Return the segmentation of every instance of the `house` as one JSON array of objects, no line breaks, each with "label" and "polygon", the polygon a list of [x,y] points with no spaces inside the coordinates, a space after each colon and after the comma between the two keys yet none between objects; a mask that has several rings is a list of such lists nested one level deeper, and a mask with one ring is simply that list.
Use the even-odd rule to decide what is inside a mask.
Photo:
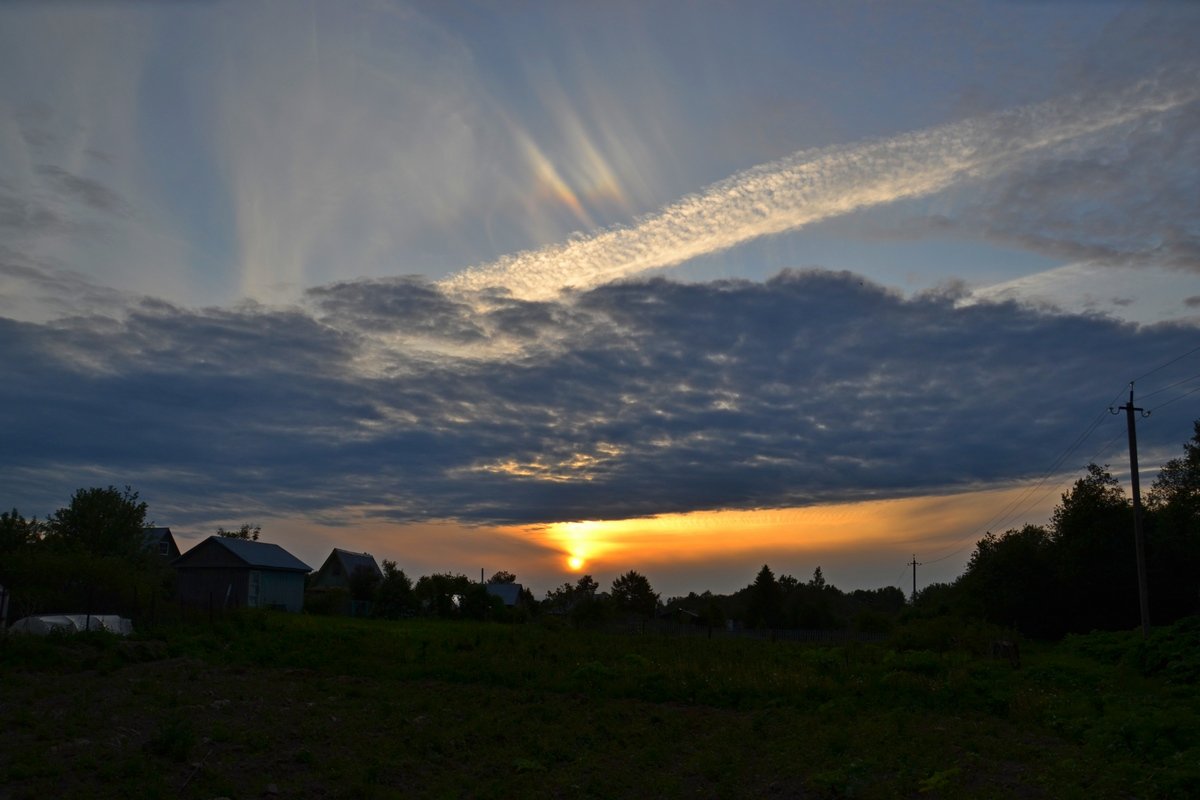
[{"label": "house", "polygon": [[143,548],[147,551],[158,554],[169,562],[180,556],[181,552],[173,536],[169,527],[149,527],[144,529]]},{"label": "house", "polygon": [[303,608],[305,579],[312,569],[277,544],[227,537],[211,536],[171,562],[178,575],[177,593],[182,603],[211,608],[275,608],[298,613]]},{"label": "house", "polygon": [[512,608],[521,605],[522,585],[517,583],[488,583],[485,587],[488,595],[498,597],[506,607]]},{"label": "house", "polygon": [[[326,612],[345,613],[355,616],[369,615],[371,611],[371,601],[364,597],[353,598],[351,580],[355,573],[363,572],[378,581],[384,577],[372,554],[353,552],[335,547],[310,582],[309,589],[316,603],[315,607],[324,608]],[[326,599],[319,599],[324,594]]]},{"label": "house", "polygon": [[320,568],[315,574],[310,584],[311,588],[350,588],[350,577],[358,570],[365,570],[378,579],[382,579],[382,573],[373,556],[368,553],[360,553],[334,548]]}]

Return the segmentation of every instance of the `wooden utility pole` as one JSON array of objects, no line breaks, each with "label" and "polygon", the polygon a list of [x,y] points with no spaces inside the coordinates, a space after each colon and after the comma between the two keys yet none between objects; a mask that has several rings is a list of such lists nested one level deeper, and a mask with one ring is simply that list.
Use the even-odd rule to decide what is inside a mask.
[{"label": "wooden utility pole", "polygon": [[912,567],[912,575],[913,585],[911,598],[910,602],[915,602],[916,592],[917,592],[916,585],[916,567],[922,564],[921,562],[917,562],[914,553],[912,560],[910,563]]},{"label": "wooden utility pole", "polygon": [[1139,594],[1139,603],[1143,638],[1148,636],[1150,627],[1144,541],[1136,435],[1135,411],[1146,417],[1150,414],[1140,408],[1134,408],[1134,390],[1131,382],[1128,404],[1109,410],[1115,414],[1120,410],[1126,411],[1131,470],[1131,479],[1134,519],[1134,533]]}]

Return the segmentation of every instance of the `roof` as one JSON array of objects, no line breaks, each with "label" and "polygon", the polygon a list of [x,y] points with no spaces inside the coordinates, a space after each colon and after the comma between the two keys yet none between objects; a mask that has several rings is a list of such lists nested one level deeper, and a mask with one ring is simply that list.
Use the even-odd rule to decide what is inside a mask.
[{"label": "roof", "polygon": [[507,606],[513,606],[519,603],[522,589],[522,585],[515,583],[490,583],[486,585],[486,590],[488,594],[500,598],[503,603]]},{"label": "roof", "polygon": [[173,539],[170,528],[168,527],[148,527],[143,530],[145,545],[155,544],[169,537]]},{"label": "roof", "polygon": [[308,572],[312,571],[310,567],[276,544],[230,537],[212,536],[206,541],[212,541],[224,547],[249,566],[268,569]]},{"label": "roof", "polygon": [[353,575],[357,569],[366,569],[377,575],[382,576],[381,571],[373,556],[368,553],[359,553],[345,550],[335,547],[333,552],[341,563],[344,573],[348,576]]}]

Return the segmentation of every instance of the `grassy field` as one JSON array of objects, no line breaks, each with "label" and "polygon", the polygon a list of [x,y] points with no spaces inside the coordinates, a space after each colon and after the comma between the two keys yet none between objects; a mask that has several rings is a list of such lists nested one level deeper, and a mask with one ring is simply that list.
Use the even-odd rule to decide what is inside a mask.
[{"label": "grassy field", "polygon": [[0,647],[0,798],[98,797],[231,798],[284,797],[866,797],[1200,797],[1200,627],[1195,620],[1158,632],[1148,646],[1133,634],[1093,634],[1050,646],[1024,645],[1020,670],[984,655],[983,633],[949,638],[933,628],[903,630],[892,644],[824,646],[760,640],[600,633],[531,625],[366,621],[277,614],[245,614],[209,624],[159,629],[127,641],[100,634],[44,638],[10,636]]}]

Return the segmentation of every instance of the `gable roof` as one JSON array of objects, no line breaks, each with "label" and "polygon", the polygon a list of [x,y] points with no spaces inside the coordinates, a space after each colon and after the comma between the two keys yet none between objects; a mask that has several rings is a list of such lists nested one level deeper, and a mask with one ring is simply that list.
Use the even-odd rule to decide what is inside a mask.
[{"label": "gable roof", "polygon": [[146,545],[156,544],[169,537],[173,539],[170,528],[168,527],[148,527],[143,529],[144,543]]},{"label": "gable roof", "polygon": [[143,529],[143,549],[159,556],[171,559],[179,556],[181,551],[169,527],[148,527]]},{"label": "gable roof", "polygon": [[358,569],[366,569],[381,577],[383,575],[373,556],[368,553],[359,553],[345,550],[335,547],[331,556],[336,556],[339,561],[346,576],[350,576]]},{"label": "gable roof", "polygon": [[208,538],[175,560],[174,564],[184,566],[191,555],[206,546],[218,546],[224,548],[248,566],[254,568],[301,572],[305,573],[312,572],[310,567],[276,544],[214,535]]},{"label": "gable roof", "polygon": [[490,595],[500,598],[504,605],[509,606],[514,606],[520,603],[520,599],[523,586],[517,583],[490,583],[485,585],[486,592]]}]

